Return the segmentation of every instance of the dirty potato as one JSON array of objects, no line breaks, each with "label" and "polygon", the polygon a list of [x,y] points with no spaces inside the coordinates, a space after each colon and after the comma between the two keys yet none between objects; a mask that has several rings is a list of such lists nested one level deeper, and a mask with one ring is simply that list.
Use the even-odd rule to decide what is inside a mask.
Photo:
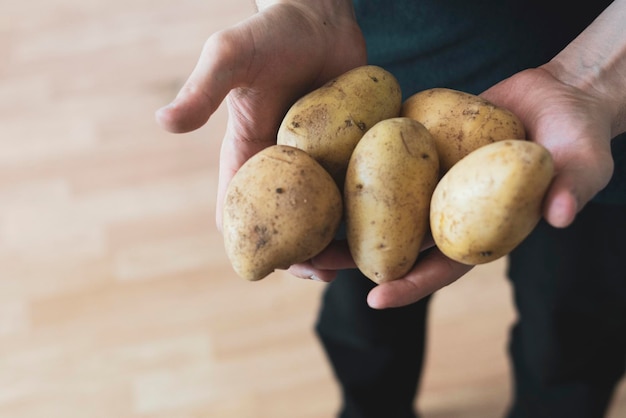
[{"label": "dirty potato", "polygon": [[386,70],[377,66],[367,65],[350,70],[301,98],[291,107],[281,123],[277,136],[277,143],[296,147],[305,151],[318,161],[332,176],[340,188],[343,187],[345,172],[352,151],[365,132],[379,121],[398,116],[402,102],[400,86],[396,78]]},{"label": "dirty potato", "polygon": [[450,169],[439,182],[432,196],[430,222],[433,238],[440,250],[451,259],[470,265],[483,264],[497,259],[509,253],[530,234],[542,216],[542,201],[554,175],[553,161],[550,154],[543,146],[525,140],[505,140],[481,147],[469,154]]},{"label": "dirty potato", "polygon": [[311,157],[301,150],[288,146],[274,145],[260,152],[248,160],[235,175],[227,189],[223,215],[223,237],[227,255],[235,271],[242,277],[249,280],[260,280],[277,269],[285,269],[293,264],[307,260],[322,251],[332,240],[338,228],[342,215],[342,199],[338,188],[329,174]]},{"label": "dirty potato", "polygon": [[478,96],[465,92],[444,88],[432,88],[417,93],[405,100],[402,106],[401,115],[415,119],[424,125],[436,139],[438,154],[440,158],[441,170],[443,174],[458,161],[472,151],[484,145],[505,139],[525,139],[525,128],[517,116],[508,110],[497,106]]},{"label": "dirty potato", "polygon": [[344,194],[347,239],[351,253],[357,266],[365,276],[378,283],[394,280],[406,274],[416,261],[424,237],[428,229],[430,200],[439,176],[439,162],[433,137],[420,123],[408,118],[392,118],[377,123],[363,137],[354,150],[347,169]]}]

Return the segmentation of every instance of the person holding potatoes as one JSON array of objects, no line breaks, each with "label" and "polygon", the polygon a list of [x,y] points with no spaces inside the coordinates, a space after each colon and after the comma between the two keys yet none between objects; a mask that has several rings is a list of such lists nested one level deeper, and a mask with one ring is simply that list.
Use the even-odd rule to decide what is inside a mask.
[{"label": "person holding potatoes", "polygon": [[[170,132],[188,132],[203,125],[224,99],[228,105],[229,121],[222,146],[217,215],[219,228],[228,183],[249,158],[275,143],[282,120],[289,108],[302,96],[351,69],[368,64],[378,65],[397,77],[404,100],[418,92],[438,86],[476,94],[520,117],[528,139],[547,148],[553,160],[555,175],[544,197],[541,219],[530,235],[509,254],[508,274],[514,288],[518,320],[511,333],[510,352],[514,382],[508,418],[600,418],[606,414],[614,390],[626,369],[626,274],[623,264],[626,252],[626,0],[571,3],[563,0],[486,0],[478,3],[455,0],[398,1],[350,0],[259,0],[257,14],[208,38],[197,65],[174,101],[157,112],[157,121]],[[345,242],[337,239],[322,253],[289,269],[295,276],[328,282],[316,328],[342,390],[341,418],[406,418],[419,416],[414,407],[422,366],[429,296],[463,276],[473,266],[448,259],[437,246],[426,245],[409,272],[397,280],[377,284],[363,275],[356,267]]]}]

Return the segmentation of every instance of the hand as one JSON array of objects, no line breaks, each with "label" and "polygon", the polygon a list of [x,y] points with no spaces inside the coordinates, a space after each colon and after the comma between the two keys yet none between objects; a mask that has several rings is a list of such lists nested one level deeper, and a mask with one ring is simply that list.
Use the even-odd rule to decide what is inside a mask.
[{"label": "hand", "polygon": [[[367,298],[368,305],[375,309],[381,309],[404,306],[415,302],[454,282],[472,269],[473,266],[465,265],[452,260],[446,256],[435,246],[431,236],[427,236],[423,244],[417,261],[412,270],[403,277],[393,281],[380,284],[370,291]],[[326,282],[334,280],[338,270],[357,268],[350,254],[347,242],[343,241],[335,241],[321,253],[307,262],[293,266],[288,270],[291,274],[303,278],[312,278]]]},{"label": "hand", "polygon": [[[522,71],[491,88],[483,94],[485,98],[514,112],[522,119],[530,139],[542,144],[552,153],[557,173],[545,199],[544,218],[555,227],[565,227],[573,221],[577,212],[599,191],[608,183],[614,167],[610,151],[611,127],[611,111],[605,108],[602,102],[579,90],[558,81],[544,68]],[[374,308],[388,308],[410,304],[452,283],[469,271],[471,267],[451,260],[433,246],[432,240],[427,241],[413,269],[403,278],[377,286],[368,294],[368,304]],[[316,277],[323,281],[330,281],[336,276],[335,270],[356,267],[344,241],[333,244],[319,255],[306,263],[291,267],[290,272],[301,277]]]},{"label": "hand", "polygon": [[222,207],[226,188],[235,173],[247,159],[265,147],[276,143],[276,133],[286,111],[296,99],[330,79],[354,67],[365,64],[366,56],[364,40],[354,18],[349,0],[342,3],[319,1],[313,2],[285,2],[267,7],[238,25],[215,34],[207,40],[196,67],[174,101],[156,112],[157,121],[166,130],[177,133],[187,132],[201,127],[226,97],[229,118],[221,151],[216,215],[217,227],[221,230]]},{"label": "hand", "polygon": [[481,95],[496,104],[507,108],[520,117],[526,128],[528,138],[546,147],[552,154],[555,165],[556,175],[547,193],[544,203],[543,216],[553,227],[566,227],[572,223],[577,213],[597,193],[607,185],[613,171],[613,161],[610,148],[610,141],[612,137],[612,112],[607,103],[581,90],[561,82],[545,68],[541,67],[537,69],[525,70],[497,84]]}]

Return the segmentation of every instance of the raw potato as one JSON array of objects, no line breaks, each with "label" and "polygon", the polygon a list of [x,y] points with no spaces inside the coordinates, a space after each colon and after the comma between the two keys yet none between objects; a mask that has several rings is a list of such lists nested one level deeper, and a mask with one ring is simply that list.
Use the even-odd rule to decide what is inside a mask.
[{"label": "raw potato", "polygon": [[363,274],[376,283],[381,283],[397,279],[409,271],[417,259],[422,242],[428,228],[430,199],[439,177],[439,162],[433,137],[420,123],[408,118],[392,118],[378,123],[365,134],[354,150],[348,166],[344,191],[347,241],[354,261]]},{"label": "raw potato", "polygon": [[368,65],[356,68],[345,73],[299,99],[290,109],[284,118],[278,132],[277,143],[296,147],[305,151],[319,162],[331,175],[341,189],[344,183],[345,171],[353,149],[366,131],[379,121],[398,116],[402,102],[401,91],[398,81],[392,74],[380,67]]},{"label": "raw potato", "polygon": [[497,106],[478,96],[468,93],[446,88],[433,88],[416,93],[407,99],[402,106],[401,115],[415,119],[424,125],[436,139],[442,174],[446,172],[463,157],[479,147],[498,141],[506,139],[525,139],[525,130],[522,123],[516,115],[506,109]]},{"label": "raw potato", "polygon": [[543,199],[553,177],[554,171],[551,155],[544,147],[533,142],[521,140],[504,140],[477,149],[453,166],[439,182],[432,196],[430,222],[433,238],[440,250],[451,259],[470,265],[483,264],[497,259],[507,254],[526,238],[540,220]]},{"label": "raw potato", "polygon": [[330,175],[311,157],[301,150],[289,146],[274,145],[260,152],[248,160],[239,170],[231,181],[227,190],[223,216],[223,236],[227,255],[235,271],[242,277],[251,281],[261,279],[278,269],[285,269],[293,264],[307,260],[322,251],[332,240],[338,228],[343,210],[340,192]]}]

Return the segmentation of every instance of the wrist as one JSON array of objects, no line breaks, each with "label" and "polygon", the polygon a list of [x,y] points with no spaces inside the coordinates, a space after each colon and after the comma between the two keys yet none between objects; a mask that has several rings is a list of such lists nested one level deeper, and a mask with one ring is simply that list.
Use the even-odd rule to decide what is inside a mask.
[{"label": "wrist", "polygon": [[610,5],[596,20],[561,52],[548,63],[541,67],[547,71],[554,77],[561,82],[576,88],[593,97],[610,113],[611,123],[611,129],[613,136],[626,132],[626,74],[626,33],[623,29],[623,23],[626,19],[626,0],[617,0]]},{"label": "wrist", "polygon": [[626,89],[626,76],[617,74],[610,74],[610,64],[607,69],[604,65],[598,65],[599,61],[594,62],[581,59],[570,60],[557,56],[548,63],[540,67],[548,72],[558,81],[575,88],[594,98],[604,108],[610,116],[612,138],[626,131],[626,97],[623,93]]}]

